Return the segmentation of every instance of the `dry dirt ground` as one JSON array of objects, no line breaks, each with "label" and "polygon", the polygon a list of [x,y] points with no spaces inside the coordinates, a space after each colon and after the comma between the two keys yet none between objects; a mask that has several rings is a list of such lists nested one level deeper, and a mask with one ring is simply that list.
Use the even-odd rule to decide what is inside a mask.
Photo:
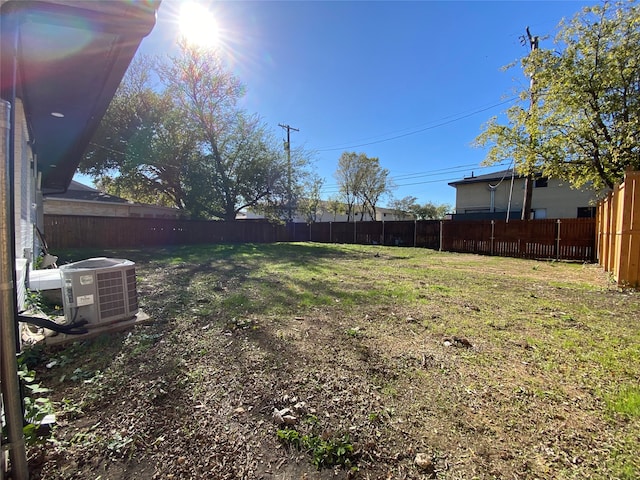
[{"label": "dry dirt ground", "polygon": [[[135,257],[142,308],[155,320],[151,325],[81,343],[38,351],[37,378],[57,405],[57,425],[46,444],[28,448],[32,479],[237,479],[606,478],[634,471],[632,439],[638,435],[638,420],[606,416],[602,390],[608,388],[607,372],[587,373],[602,363],[562,358],[558,352],[587,337],[589,348],[597,348],[601,317],[627,326],[638,312],[638,295],[618,291],[598,267],[469,256],[455,256],[415,250],[355,248],[347,251],[317,250],[311,271],[296,277],[295,252],[283,252],[287,265],[278,265],[277,254],[269,260],[280,275],[255,277],[247,257],[184,258],[170,263]],[[330,466],[326,450],[313,451],[278,438],[286,431],[274,410],[290,416],[290,430],[319,440],[328,449],[348,446],[337,465]],[[370,295],[383,276],[385,294]],[[638,377],[637,373],[617,370],[618,374]],[[566,339],[558,338],[557,332],[568,332]]]}]

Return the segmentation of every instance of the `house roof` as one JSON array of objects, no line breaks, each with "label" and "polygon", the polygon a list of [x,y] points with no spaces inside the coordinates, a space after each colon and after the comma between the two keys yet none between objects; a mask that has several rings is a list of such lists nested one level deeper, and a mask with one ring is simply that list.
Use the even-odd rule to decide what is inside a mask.
[{"label": "house roof", "polygon": [[[455,187],[459,185],[477,183],[483,183],[495,181],[501,181],[501,180],[512,176],[513,170],[511,169],[507,169],[487,174],[476,176],[472,173],[472,176],[463,178],[464,179],[448,183],[448,185]],[[523,178],[523,176],[515,172],[515,178]],[[540,174],[536,174],[536,176],[540,176]]]},{"label": "house roof", "polygon": [[45,195],[45,199],[77,200],[75,201],[91,201],[112,203],[125,204],[130,204],[134,203],[125,199],[105,193],[93,188],[72,180],[66,192],[62,193],[49,194]]},{"label": "house roof", "polygon": [[83,155],[141,41],[153,28],[160,0],[119,0],[101,1],[79,0],[0,0],[0,33],[1,37],[0,66],[0,84],[2,98],[12,103],[14,96],[22,100],[39,169],[42,174],[42,189],[44,193],[66,190]]}]

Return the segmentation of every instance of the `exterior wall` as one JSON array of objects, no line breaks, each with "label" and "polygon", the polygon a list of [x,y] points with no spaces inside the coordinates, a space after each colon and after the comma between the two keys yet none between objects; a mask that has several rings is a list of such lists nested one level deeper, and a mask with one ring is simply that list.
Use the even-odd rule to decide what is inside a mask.
[{"label": "exterior wall", "polygon": [[573,188],[565,182],[555,179],[549,179],[547,187],[534,189],[532,200],[532,209],[536,210],[545,209],[547,214],[547,218],[576,218],[578,208],[587,207],[591,207],[595,208],[596,202],[596,194],[592,191],[582,191]]},{"label": "exterior wall", "polygon": [[129,216],[132,217],[159,218],[178,218],[182,215],[179,210],[167,207],[163,207],[148,205],[140,205],[134,204],[129,206]]},{"label": "exterior wall", "polygon": [[164,207],[145,206],[133,204],[90,201],[45,197],[43,210],[45,214],[67,215],[90,216],[123,217],[175,218],[181,216],[177,210]]},{"label": "exterior wall", "polygon": [[45,197],[44,204],[44,214],[91,216],[104,216],[127,217],[129,212],[128,205],[124,204],[111,203],[89,202]]},{"label": "exterior wall", "polygon": [[[496,185],[494,193],[494,212],[506,212],[508,208],[512,212],[521,211],[523,206],[524,184],[524,179],[514,178],[510,209],[509,205],[509,195],[511,187],[511,177],[506,177],[502,181],[484,182],[461,184],[456,185],[456,214],[473,213],[491,213],[491,190],[488,185]],[[577,218],[578,208],[585,207],[591,207],[595,206],[596,194],[592,191],[582,191],[571,188],[568,184],[555,179],[549,179],[546,187],[534,187],[532,198],[532,209],[536,218]]]},{"label": "exterior wall", "polygon": [[15,129],[14,174],[15,178],[14,189],[14,212],[16,268],[18,307],[24,309],[26,292],[24,280],[34,254],[38,254],[34,240],[34,227],[37,215],[36,202],[37,193],[36,188],[37,170],[36,161],[29,145],[29,135],[22,102],[16,98],[15,107]]},{"label": "exterior wall", "polygon": [[[491,212],[491,193],[489,185],[496,185],[494,196],[494,203],[495,211],[506,212],[509,207],[509,199],[511,188],[511,177],[506,177],[502,181],[461,184],[456,186],[456,214],[486,212]],[[514,179],[510,210],[515,211],[522,210],[524,179]]]}]

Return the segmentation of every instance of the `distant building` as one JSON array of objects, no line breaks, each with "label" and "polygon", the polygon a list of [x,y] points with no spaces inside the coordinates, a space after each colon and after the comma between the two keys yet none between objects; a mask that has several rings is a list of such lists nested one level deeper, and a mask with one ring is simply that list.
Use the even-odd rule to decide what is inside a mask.
[{"label": "distant building", "polygon": [[93,188],[72,180],[66,192],[50,194],[44,196],[43,206],[44,214],[92,216],[128,217],[163,218],[178,218],[181,214],[179,209],[153,205],[135,203],[122,198],[104,193]]},{"label": "distant building", "polygon": [[[453,220],[488,219],[505,219],[508,211],[510,219],[520,219],[523,205],[525,178],[509,169],[479,176],[472,175],[448,184],[456,189],[456,207]],[[533,183],[532,206],[532,218],[538,219],[549,218],[571,218],[594,217],[597,192],[590,190],[580,190],[572,188],[568,183],[560,180],[536,175]]]},{"label": "distant building", "polygon": [[[354,221],[353,217],[349,220],[345,213],[334,214],[329,209],[325,202],[321,202],[316,218],[315,223],[340,222]],[[376,207],[376,221],[414,220],[415,218],[410,212],[400,213],[397,210],[383,207]],[[265,219],[264,215],[254,212],[249,209],[245,209],[236,216],[236,220],[246,220]],[[362,217],[362,209],[356,206],[355,209],[355,222],[366,221],[364,222],[373,221],[371,216],[367,211]],[[297,211],[292,214],[294,223],[306,223],[308,218]]]}]

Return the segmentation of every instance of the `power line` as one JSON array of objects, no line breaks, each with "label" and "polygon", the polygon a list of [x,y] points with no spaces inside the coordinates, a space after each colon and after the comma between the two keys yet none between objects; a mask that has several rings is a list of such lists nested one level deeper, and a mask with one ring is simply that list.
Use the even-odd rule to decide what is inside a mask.
[{"label": "power line", "polygon": [[[400,182],[427,177],[434,177],[453,174],[468,169],[469,167],[473,167],[479,170],[498,167],[508,165],[508,161],[496,164],[486,166],[475,163],[466,164],[423,172],[405,174],[389,177],[395,182],[401,181]],[[427,180],[422,182],[406,183],[397,183],[396,186],[407,186],[428,183],[433,183],[456,180],[457,178],[445,179]],[[338,184],[331,184],[323,186],[322,191],[324,192],[337,192],[341,189]]]},{"label": "power line", "polygon": [[[400,180],[404,180],[429,176],[435,176],[453,173],[472,167],[480,169],[493,167],[502,165],[505,163],[501,163],[489,166],[483,166],[476,163],[469,163],[445,168],[432,170],[424,172],[417,172],[391,176],[390,179],[396,181]],[[328,186],[336,185],[338,184],[331,184]]]},{"label": "power line", "polygon": [[463,171],[471,167],[484,168],[489,168],[480,166],[476,163],[472,163],[444,169],[436,170],[429,172],[417,173],[400,175],[389,177],[395,181],[399,181],[413,179],[417,178],[443,175]]},{"label": "power line", "polygon": [[433,125],[383,139],[354,145],[347,145],[338,147],[334,147],[315,149],[316,152],[324,152],[342,150],[382,143],[413,135],[447,125],[486,111],[494,108],[498,106],[513,102],[513,101],[518,99],[518,97],[511,97],[511,98],[484,108],[476,110],[467,114]]}]

